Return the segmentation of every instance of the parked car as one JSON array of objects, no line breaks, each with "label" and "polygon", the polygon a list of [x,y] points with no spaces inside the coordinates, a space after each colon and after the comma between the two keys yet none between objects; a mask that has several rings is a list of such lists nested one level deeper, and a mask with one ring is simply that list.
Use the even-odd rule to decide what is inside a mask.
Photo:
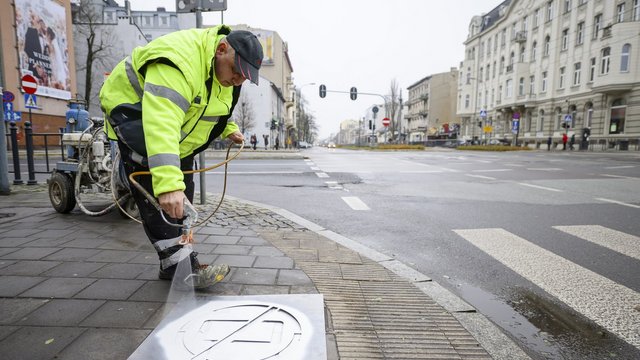
[{"label": "parked car", "polygon": [[489,141],[489,145],[502,145],[509,146],[511,145],[511,141],[504,139],[492,139]]},{"label": "parked car", "polygon": [[299,141],[298,144],[298,148],[304,149],[311,148],[311,144],[305,141]]}]

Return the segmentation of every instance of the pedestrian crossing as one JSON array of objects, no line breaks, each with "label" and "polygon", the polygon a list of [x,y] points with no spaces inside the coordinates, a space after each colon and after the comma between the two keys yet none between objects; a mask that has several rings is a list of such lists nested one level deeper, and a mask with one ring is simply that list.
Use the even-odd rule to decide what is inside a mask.
[{"label": "pedestrian crossing", "polygon": [[[553,253],[502,228],[487,228],[485,229],[464,229],[452,230],[457,234],[510,269],[538,286],[542,289],[609,331],[635,347],[640,348],[640,293]],[[584,240],[591,242],[635,259],[640,259],[639,237],[597,225],[580,225],[578,226],[554,226],[553,228]]]}]

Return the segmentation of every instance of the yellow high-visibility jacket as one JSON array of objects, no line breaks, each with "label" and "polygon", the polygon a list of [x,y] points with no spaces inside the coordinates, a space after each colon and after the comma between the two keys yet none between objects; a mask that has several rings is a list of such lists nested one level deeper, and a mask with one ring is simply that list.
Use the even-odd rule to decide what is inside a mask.
[{"label": "yellow high-visibility jacket", "polygon": [[213,28],[177,31],[155,39],[145,46],[134,49],[131,55],[118,63],[106,80],[100,92],[101,106],[107,117],[105,128],[110,139],[122,141],[136,153],[146,158],[153,180],[153,188],[155,197],[167,192],[186,189],[180,167],[180,159],[202,151],[218,136],[224,138],[238,130],[238,126],[229,119],[240,93],[240,87],[224,87],[216,80],[213,61],[218,44],[230,31],[229,27],[221,25]]}]

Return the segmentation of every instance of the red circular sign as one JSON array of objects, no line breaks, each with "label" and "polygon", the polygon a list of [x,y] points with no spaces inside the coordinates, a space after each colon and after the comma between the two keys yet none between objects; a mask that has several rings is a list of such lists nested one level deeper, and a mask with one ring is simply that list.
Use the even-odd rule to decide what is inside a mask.
[{"label": "red circular sign", "polygon": [[37,83],[36,78],[32,76],[27,74],[22,77],[21,82],[22,89],[23,89],[25,93],[30,94],[35,94],[37,90]]},{"label": "red circular sign", "polygon": [[390,119],[385,117],[386,118],[383,118],[382,123],[383,127],[384,125],[385,127],[390,125]]}]

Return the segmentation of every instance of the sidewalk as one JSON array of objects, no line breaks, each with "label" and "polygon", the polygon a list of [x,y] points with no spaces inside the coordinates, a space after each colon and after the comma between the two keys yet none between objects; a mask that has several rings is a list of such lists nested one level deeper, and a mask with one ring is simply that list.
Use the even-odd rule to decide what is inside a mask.
[{"label": "sidewalk", "polygon": [[[424,276],[392,259],[281,209],[226,197],[221,208],[206,225],[197,229],[195,249],[202,263],[218,262],[230,264],[232,271],[224,281],[197,295],[204,296],[291,294],[323,294],[325,306],[327,359],[491,359],[512,359],[527,358],[525,354],[470,307]],[[158,258],[139,224],[123,219],[116,211],[101,217],[89,217],[77,209],[67,215],[58,214],[51,208],[45,184],[12,186],[12,195],[0,197],[0,314],[0,353],[4,359],[127,359],[161,321],[173,304],[166,302],[171,282],[157,280]],[[216,206],[218,199],[214,197],[207,205],[198,207],[202,218]]]}]

